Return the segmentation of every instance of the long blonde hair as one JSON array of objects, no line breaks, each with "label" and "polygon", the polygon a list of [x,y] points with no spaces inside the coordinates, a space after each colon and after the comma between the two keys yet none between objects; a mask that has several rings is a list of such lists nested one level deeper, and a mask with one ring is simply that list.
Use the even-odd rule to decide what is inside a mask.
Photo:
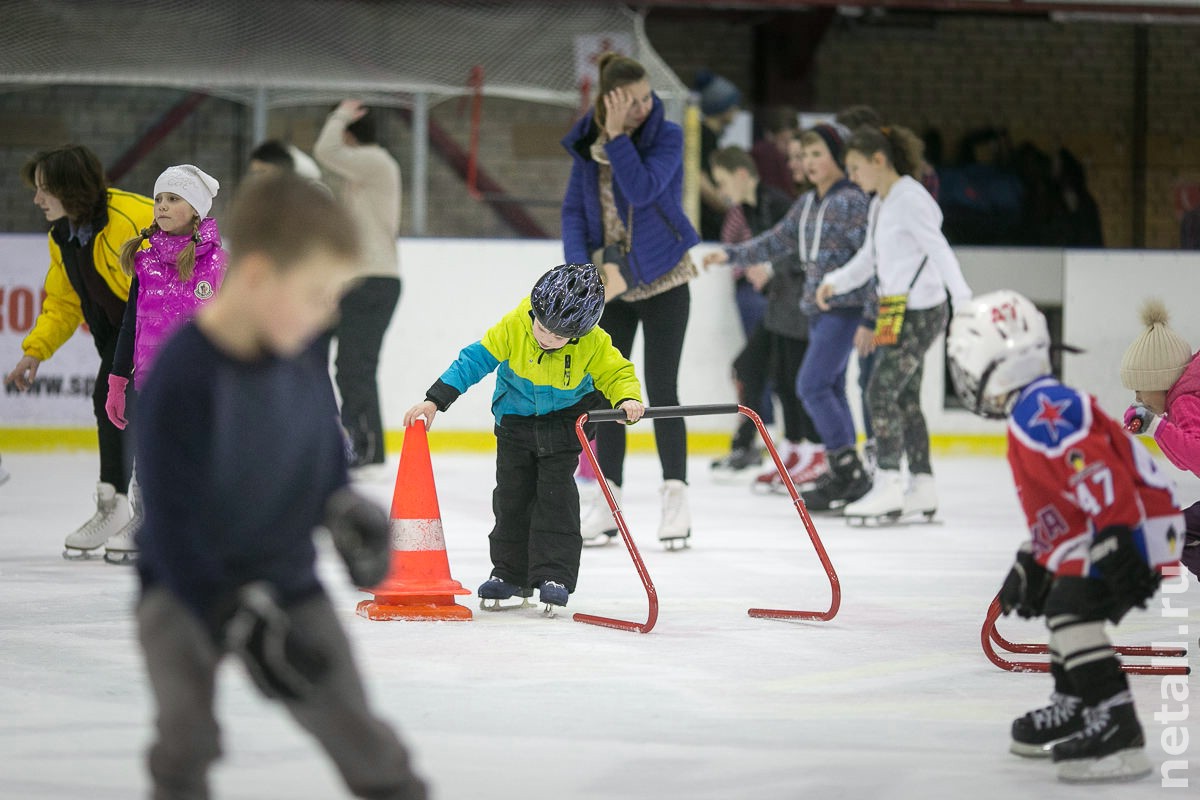
[{"label": "long blonde hair", "polygon": [[[189,280],[193,274],[195,263],[195,249],[200,240],[198,231],[201,221],[198,215],[193,215],[191,239],[187,246],[180,252],[176,260],[176,268],[182,283]],[[120,263],[124,272],[129,275],[133,275],[135,270],[135,256],[146,239],[161,230],[156,222],[149,227],[142,230],[139,236],[132,237],[123,244],[120,253]]]}]

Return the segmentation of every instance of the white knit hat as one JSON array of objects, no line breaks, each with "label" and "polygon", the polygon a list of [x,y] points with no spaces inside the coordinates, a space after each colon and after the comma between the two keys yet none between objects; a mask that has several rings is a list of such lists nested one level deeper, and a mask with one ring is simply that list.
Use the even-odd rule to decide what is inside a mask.
[{"label": "white knit hat", "polygon": [[1192,351],[1187,341],[1167,326],[1168,312],[1163,302],[1159,300],[1147,300],[1140,315],[1147,328],[1126,350],[1120,365],[1120,377],[1125,388],[1136,391],[1168,391],[1180,377],[1192,356]]},{"label": "white knit hat", "polygon": [[189,203],[201,219],[206,217],[212,205],[212,201],[219,189],[218,181],[194,165],[186,164],[168,167],[157,179],[154,188],[154,196],[164,192],[176,194]]}]

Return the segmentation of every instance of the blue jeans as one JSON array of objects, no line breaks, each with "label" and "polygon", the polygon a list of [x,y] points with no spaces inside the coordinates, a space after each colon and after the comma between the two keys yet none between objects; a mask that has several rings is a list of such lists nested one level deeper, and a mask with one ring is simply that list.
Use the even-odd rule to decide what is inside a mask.
[{"label": "blue jeans", "polygon": [[850,309],[838,309],[813,315],[809,322],[809,344],[797,377],[797,393],[814,424],[827,450],[831,452],[854,445],[856,436],[852,417],[845,391],[845,375],[862,309]]}]

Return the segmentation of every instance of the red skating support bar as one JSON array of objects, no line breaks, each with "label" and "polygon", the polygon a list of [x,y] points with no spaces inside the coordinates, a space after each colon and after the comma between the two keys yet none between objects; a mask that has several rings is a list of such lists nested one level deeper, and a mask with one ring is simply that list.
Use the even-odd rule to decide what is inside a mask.
[{"label": "red skating support bar", "polygon": [[[754,411],[742,405],[721,404],[717,405],[646,407],[643,419],[739,413],[753,421],[786,486],[830,582],[832,597],[829,609],[825,611],[780,610],[751,608],[747,611],[751,617],[762,618],[825,621],[832,619],[840,608],[841,595],[840,582],[804,505],[762,421]],[[573,615],[575,621],[643,633],[648,633],[655,625],[658,613],[657,594],[637,548],[633,541],[622,513],[609,488],[599,464],[587,440],[583,427],[586,422],[625,421],[625,413],[619,410],[606,410],[581,415],[576,421],[576,431],[585,455],[596,474],[598,483],[612,512],[623,542],[627,547],[646,592],[649,606],[647,622],[641,623],[579,613]]]},{"label": "red skating support bar", "polygon": [[[981,643],[984,651],[990,661],[1003,670],[1015,672],[1049,672],[1049,661],[1021,661],[1009,660],[998,653],[993,645],[997,645],[1010,653],[1037,654],[1048,654],[1048,645],[1036,643],[1013,643],[1001,636],[995,625],[1001,613],[999,601],[996,597],[989,607],[981,632]],[[1153,658],[1185,658],[1188,650],[1176,648],[1159,648],[1144,646],[1113,646],[1118,655],[1145,656]],[[1185,675],[1190,673],[1190,667],[1185,665],[1135,664],[1122,663],[1123,672],[1134,674],[1170,675]]]}]

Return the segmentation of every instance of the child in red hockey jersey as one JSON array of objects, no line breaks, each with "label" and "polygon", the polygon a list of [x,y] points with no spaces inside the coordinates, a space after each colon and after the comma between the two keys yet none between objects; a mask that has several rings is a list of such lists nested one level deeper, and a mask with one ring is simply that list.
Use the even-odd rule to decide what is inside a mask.
[{"label": "child in red hockey jersey", "polygon": [[[1147,329],[1132,343],[1123,356],[1120,372],[1123,385],[1135,392],[1135,403],[1125,411],[1124,420],[1126,429],[1153,438],[1167,458],[1178,468],[1200,476],[1200,361],[1185,340],[1167,325],[1169,315],[1161,301],[1150,301],[1142,309],[1142,319]],[[1200,576],[1200,501],[1184,510],[1186,533],[1180,561],[1195,575]]]},{"label": "child in red hockey jersey", "polygon": [[1046,617],[1054,688],[1051,704],[1013,721],[1011,751],[1026,757],[1053,757],[1060,781],[1092,782],[1138,778],[1151,772],[1127,680],[1105,630],[1106,619],[1117,624],[1132,607],[1144,607],[1160,585],[1162,568],[1177,565],[1184,524],[1169,482],[1144,447],[1101,411],[1093,397],[1061,383],[1051,375],[1046,319],[1027,298],[1008,290],[981,295],[956,311],[947,341],[954,388],[968,409],[981,416],[1008,420],[1008,459],[1032,539],[1021,547],[998,595],[1004,613]]}]

